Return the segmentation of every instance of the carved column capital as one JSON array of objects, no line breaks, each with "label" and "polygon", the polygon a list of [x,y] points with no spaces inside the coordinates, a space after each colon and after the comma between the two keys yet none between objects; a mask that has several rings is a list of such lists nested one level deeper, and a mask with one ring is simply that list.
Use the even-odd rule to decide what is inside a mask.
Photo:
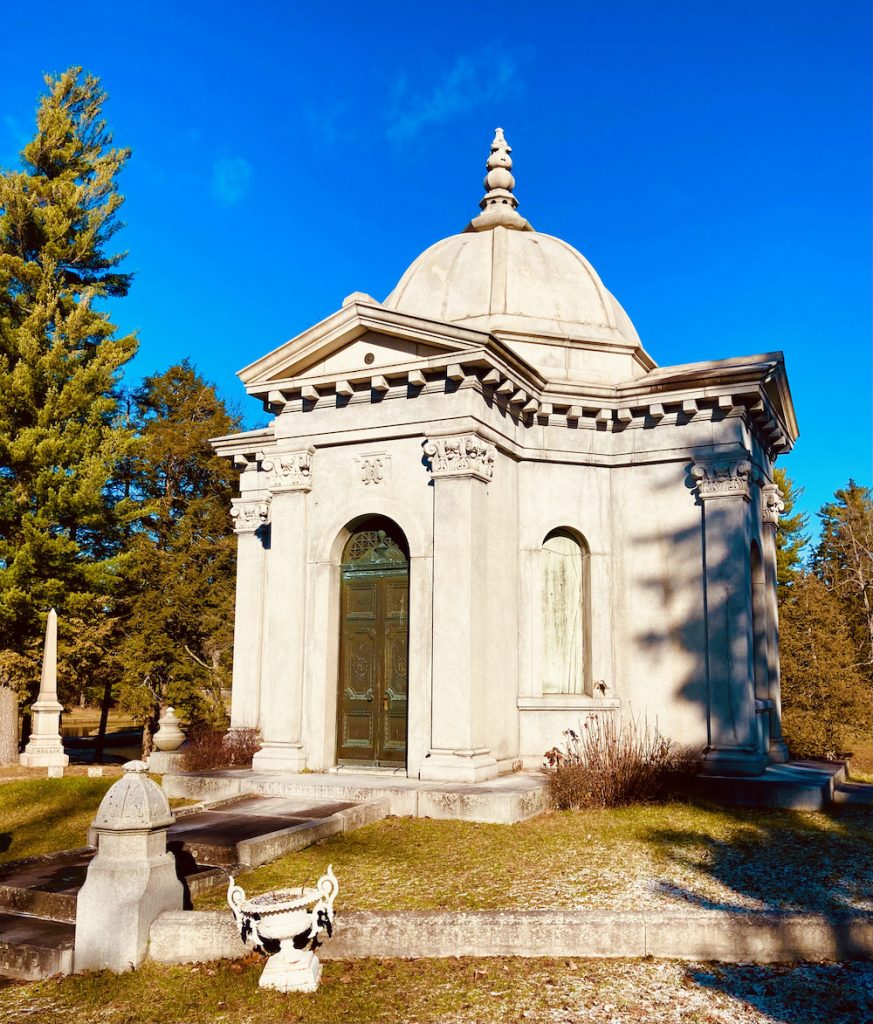
[{"label": "carved column capital", "polygon": [[262,463],[262,467],[268,474],[268,485],[272,494],[290,491],[310,491],[312,486],[312,463],[316,448],[310,447],[299,451],[278,453],[270,456]]},{"label": "carved column capital", "polygon": [[776,484],[768,483],[762,485],[762,522],[766,525],[777,527],[779,522],[779,516],[785,510],[785,505],[781,491]]},{"label": "carved column capital", "polygon": [[704,501],[715,498],[739,497],[747,501],[751,499],[750,489],[751,463],[744,459],[738,460],[725,459],[716,461],[695,463],[691,469],[691,475],[697,482],[697,488],[700,499]]},{"label": "carved column capital", "polygon": [[472,477],[488,482],[492,479],[496,452],[495,446],[474,434],[467,434],[447,437],[430,438],[424,445],[424,453],[430,460],[431,475],[435,478],[444,477]]},{"label": "carved column capital", "polygon": [[256,532],[259,527],[267,523],[269,519],[269,512],[270,498],[261,499],[233,498],[230,514],[233,521],[233,529],[238,534]]}]

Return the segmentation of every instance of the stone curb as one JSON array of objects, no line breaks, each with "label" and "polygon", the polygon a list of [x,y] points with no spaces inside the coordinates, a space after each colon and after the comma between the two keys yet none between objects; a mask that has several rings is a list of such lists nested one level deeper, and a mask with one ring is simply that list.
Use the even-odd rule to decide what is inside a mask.
[{"label": "stone curb", "polygon": [[[318,951],[321,959],[518,956],[535,957],[661,958],[752,963],[873,959],[873,913],[836,916],[765,913],[733,913],[617,912],[591,911],[361,912],[337,913],[336,936]],[[249,952],[241,941],[229,911],[169,912],[162,913],[151,926],[149,956],[160,963],[181,963],[240,957]]]}]

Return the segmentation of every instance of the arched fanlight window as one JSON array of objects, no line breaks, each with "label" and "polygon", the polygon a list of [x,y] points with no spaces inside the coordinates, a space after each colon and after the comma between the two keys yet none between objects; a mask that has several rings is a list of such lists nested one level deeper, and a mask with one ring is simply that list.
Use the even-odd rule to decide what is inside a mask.
[{"label": "arched fanlight window", "polygon": [[557,529],[548,534],[543,544],[541,555],[542,654],[541,663],[543,693],[560,693],[581,694],[586,692],[587,634],[587,552],[582,543],[569,530]]}]

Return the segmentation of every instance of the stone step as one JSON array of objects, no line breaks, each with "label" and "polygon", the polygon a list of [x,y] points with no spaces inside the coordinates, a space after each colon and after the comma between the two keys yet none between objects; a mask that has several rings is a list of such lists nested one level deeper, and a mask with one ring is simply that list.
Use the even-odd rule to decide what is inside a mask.
[{"label": "stone step", "polygon": [[795,761],[782,764],[770,764],[762,775],[753,777],[723,776],[698,776],[689,787],[695,795],[731,806],[821,811],[834,801],[837,788],[845,784],[846,778],[845,764],[841,762]]},{"label": "stone step", "polygon": [[68,923],[75,922],[76,893],[84,882],[88,865],[95,851],[87,847],[75,850],[13,862],[0,866],[0,909]]},{"label": "stone step", "polygon": [[225,868],[254,867],[304,848],[332,835],[355,828],[385,816],[389,812],[385,801],[372,801],[363,806],[344,801],[329,801],[254,794],[210,805],[202,810],[179,817],[168,833],[168,844],[178,859],[188,857],[199,863],[207,863]]},{"label": "stone step", "polygon": [[75,927],[72,923],[55,921],[40,917],[2,911],[0,915],[0,976],[25,981],[39,980],[60,974],[72,974]]},{"label": "stone step", "polygon": [[847,781],[836,786],[833,795],[833,803],[838,804],[869,806],[873,805],[873,785]]}]

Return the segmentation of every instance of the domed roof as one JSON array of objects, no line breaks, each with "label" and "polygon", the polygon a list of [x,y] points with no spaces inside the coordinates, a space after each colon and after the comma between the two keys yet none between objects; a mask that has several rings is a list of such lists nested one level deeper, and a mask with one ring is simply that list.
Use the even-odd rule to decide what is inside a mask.
[{"label": "domed roof", "polygon": [[454,323],[489,332],[615,343],[637,347],[641,344],[632,322],[583,255],[563,240],[536,231],[517,213],[509,146],[498,128],[487,165],[486,194],[480,204],[483,211],[463,232],[444,239],[431,246],[413,262],[384,303],[387,308],[433,320]]}]

